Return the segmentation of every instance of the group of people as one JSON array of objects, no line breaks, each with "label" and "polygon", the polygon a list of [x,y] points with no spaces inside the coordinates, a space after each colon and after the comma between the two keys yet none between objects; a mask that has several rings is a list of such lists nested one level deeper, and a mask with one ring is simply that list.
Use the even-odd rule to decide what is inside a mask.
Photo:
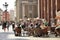
[{"label": "group of people", "polygon": [[35,20],[27,20],[23,21],[25,20],[20,20],[18,24],[19,26],[19,27],[23,28],[23,29],[28,27],[29,28],[35,28],[39,27],[41,29],[45,29],[48,25],[48,23],[45,19],[44,21],[39,19]]},{"label": "group of people", "polygon": [[28,27],[29,28],[35,28],[40,27],[42,29],[46,28],[47,25],[48,27],[48,23],[45,19],[44,21],[39,19],[38,20],[34,20],[33,19],[29,20],[21,20],[17,23],[13,22],[10,24],[11,23],[7,21],[3,21],[2,24],[2,28],[5,32],[7,28],[8,32],[9,30],[10,25],[12,25],[12,28],[14,31],[15,27],[21,27],[23,29]]},{"label": "group of people", "polygon": [[[25,20],[20,20],[19,24],[18,22],[19,27],[26,28],[24,27],[35,28],[40,27],[40,29],[45,29],[47,27],[53,28],[49,30],[55,30],[59,28],[60,28],[60,24],[56,25],[55,23],[51,23],[53,24],[51,25],[50,26],[48,21],[44,19],[45,20],[39,19],[35,20],[27,20],[23,21]],[[58,23],[58,22],[57,21],[57,23]],[[59,21],[59,23],[60,23],[60,22]]]},{"label": "group of people", "polygon": [[[33,20],[35,19],[32,19],[28,20],[20,20],[18,23],[12,22],[12,27],[13,31],[14,31],[16,27],[21,27],[21,29],[29,28],[33,29],[34,28],[39,28],[43,30],[44,29],[50,26],[49,25],[49,24],[47,20],[43,19],[45,20],[39,19],[37,19]],[[8,31],[9,30],[10,24],[10,22],[5,21],[3,22],[2,23],[2,30],[3,28],[5,32],[7,28]],[[53,24],[49,27],[52,27],[53,28],[49,30],[55,30],[59,28],[60,28],[60,24],[56,26],[55,23],[51,23]]]}]

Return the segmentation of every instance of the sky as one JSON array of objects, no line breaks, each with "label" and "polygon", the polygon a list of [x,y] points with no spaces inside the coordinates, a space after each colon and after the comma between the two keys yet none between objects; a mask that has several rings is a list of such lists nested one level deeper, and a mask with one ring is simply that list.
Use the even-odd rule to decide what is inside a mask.
[{"label": "sky", "polygon": [[8,12],[10,10],[14,10],[15,6],[15,0],[0,0],[0,7],[4,12],[5,8],[3,5],[3,3],[4,5],[6,1],[8,5],[8,6],[7,10],[8,8]]}]

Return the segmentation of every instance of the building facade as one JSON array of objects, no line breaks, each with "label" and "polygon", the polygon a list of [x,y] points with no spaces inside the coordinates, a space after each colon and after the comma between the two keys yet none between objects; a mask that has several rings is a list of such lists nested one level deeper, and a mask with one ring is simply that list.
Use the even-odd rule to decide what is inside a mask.
[{"label": "building facade", "polygon": [[2,17],[3,11],[4,10],[0,9],[0,23],[2,21]]},{"label": "building facade", "polygon": [[9,14],[10,12],[10,21],[15,21],[15,14],[14,10],[10,10]]},{"label": "building facade", "polygon": [[60,11],[60,0],[57,0],[57,11]]},{"label": "building facade", "polygon": [[39,16],[41,19],[45,19],[49,22],[53,21],[53,19],[54,21],[57,13],[57,9],[58,11],[60,9],[60,5],[58,4],[60,4],[60,0],[39,0],[39,14],[40,12]]},{"label": "building facade", "polygon": [[16,10],[17,22],[20,18],[24,18],[24,16],[26,16],[30,18],[31,16],[31,18],[35,18],[38,17],[42,19],[46,19],[49,23],[54,20],[55,20],[56,15],[58,10],[60,10],[60,0],[16,0]]},{"label": "building facade", "polygon": [[17,22],[21,17],[23,20],[26,15],[28,18],[34,18],[38,17],[38,0],[16,0],[16,12]]},{"label": "building facade", "polygon": [[2,21],[10,21],[10,16],[9,12],[5,10],[2,15]]},{"label": "building facade", "polygon": [[56,21],[55,18],[57,16],[57,12],[60,11],[60,0],[38,0],[39,2],[39,12],[38,10],[39,14],[39,18],[44,19],[46,19],[49,23],[54,20]]}]

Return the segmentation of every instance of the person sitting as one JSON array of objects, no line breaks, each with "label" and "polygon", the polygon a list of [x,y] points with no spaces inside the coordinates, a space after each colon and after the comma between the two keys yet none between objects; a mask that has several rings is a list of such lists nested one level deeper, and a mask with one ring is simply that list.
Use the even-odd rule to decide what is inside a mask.
[{"label": "person sitting", "polygon": [[48,26],[48,22],[46,21],[44,22],[45,26]]},{"label": "person sitting", "polygon": [[55,33],[54,32],[56,27],[55,23],[52,23],[51,28],[51,32]]},{"label": "person sitting", "polygon": [[57,24],[55,30],[59,28],[60,28],[60,24]]},{"label": "person sitting", "polygon": [[48,27],[43,24],[45,23],[41,23],[40,29],[41,27],[42,36],[46,35],[47,37],[48,35]]},{"label": "person sitting", "polygon": [[47,28],[48,27],[43,24],[45,23],[41,23],[40,28],[43,29]]},{"label": "person sitting", "polygon": [[57,19],[57,24],[55,29],[56,29],[60,28],[60,19]]},{"label": "person sitting", "polygon": [[55,32],[56,36],[55,34],[56,37],[60,35],[60,24],[57,24],[56,29],[55,27]]}]

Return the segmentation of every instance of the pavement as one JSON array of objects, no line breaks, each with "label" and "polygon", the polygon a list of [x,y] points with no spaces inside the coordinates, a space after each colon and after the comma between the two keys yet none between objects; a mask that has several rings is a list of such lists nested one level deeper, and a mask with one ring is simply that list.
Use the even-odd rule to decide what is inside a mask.
[{"label": "pavement", "polygon": [[4,32],[2,29],[2,26],[0,26],[0,40],[60,40],[60,37],[56,37],[52,34],[49,35],[49,37],[32,37],[34,36],[26,37],[22,37],[16,36],[18,37],[15,36],[13,31],[12,30],[12,26],[9,27],[9,31]]}]

